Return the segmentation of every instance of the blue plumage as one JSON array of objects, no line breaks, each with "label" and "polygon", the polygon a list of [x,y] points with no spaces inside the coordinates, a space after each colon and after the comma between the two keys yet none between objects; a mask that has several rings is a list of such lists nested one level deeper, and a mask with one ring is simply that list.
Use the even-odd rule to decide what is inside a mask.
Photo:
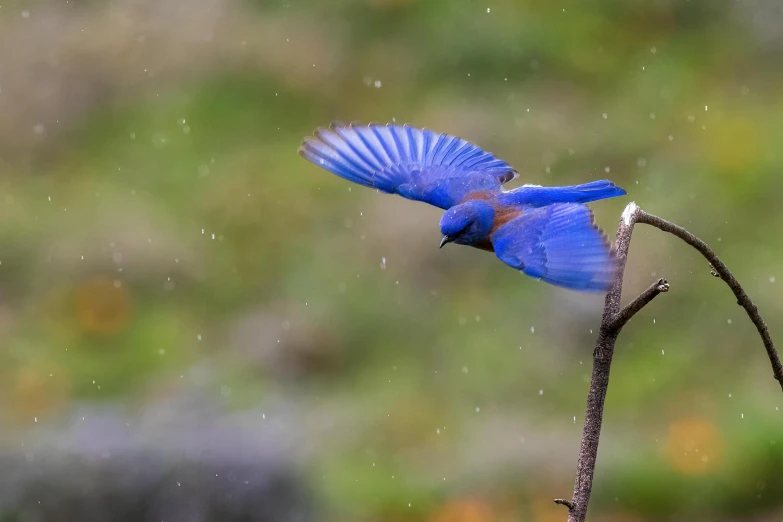
[{"label": "blue plumage", "polygon": [[558,203],[533,209],[518,216],[499,228],[491,237],[496,255],[505,263],[532,277],[560,286],[572,289],[596,291],[604,290],[613,282],[616,268],[606,236],[594,225],[592,212],[582,203]]},{"label": "blue plumage", "polygon": [[501,186],[519,175],[510,165],[463,139],[405,125],[353,125],[334,124],[327,128],[317,128],[313,137],[305,137],[298,153],[309,161],[347,180],[388,193],[394,193],[409,199],[425,202],[446,210],[440,224],[443,235],[441,245],[452,242],[494,251],[503,262],[531,276],[562,287],[586,291],[604,291],[611,285],[615,274],[615,258],[603,233],[594,225],[592,213],[583,203],[624,195],[625,191],[606,179],[574,186],[548,187],[526,185],[504,192]]},{"label": "blue plumage", "polygon": [[601,180],[579,185],[559,187],[546,187],[531,185],[525,185],[499,195],[499,202],[504,205],[523,205],[535,207],[540,207],[557,203],[584,203],[624,195],[625,191],[609,180]]},{"label": "blue plumage", "polygon": [[410,199],[426,202],[446,210],[459,203],[472,191],[499,191],[502,184],[518,176],[514,169],[503,161],[460,138],[407,126],[391,125],[349,126],[332,124],[329,128],[317,128],[313,137],[306,137],[299,149],[299,154],[313,163],[347,180],[388,193],[395,193]]}]

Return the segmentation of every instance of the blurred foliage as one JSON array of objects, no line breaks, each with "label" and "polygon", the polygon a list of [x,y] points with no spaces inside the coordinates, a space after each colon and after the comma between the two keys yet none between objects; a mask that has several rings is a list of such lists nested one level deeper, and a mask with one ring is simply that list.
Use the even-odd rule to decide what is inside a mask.
[{"label": "blurred foliage", "polygon": [[[757,302],[774,336],[783,330],[782,280],[781,188],[783,12],[777,0],[543,1],[306,0],[57,2],[5,1],[0,12],[0,387],[0,417],[10,433],[64,424],[81,404],[96,402],[139,409],[173,395],[205,393],[226,411],[258,409],[285,398],[284,430],[298,435],[310,483],[328,520],[464,522],[564,519],[550,499],[570,493],[601,297],[574,294],[524,278],[485,253],[457,247],[438,250],[438,210],[353,186],[302,161],[295,153],[301,137],[331,120],[407,122],[468,138],[517,167],[523,183],[570,184],[608,177],[627,189],[630,197],[594,204],[598,222],[610,231],[628,200],[684,225],[714,246]],[[637,230],[625,283],[628,296],[664,275],[673,290],[639,314],[619,339],[591,512],[605,520],[778,520],[783,514],[783,406],[754,328],[697,254],[661,232]]]}]

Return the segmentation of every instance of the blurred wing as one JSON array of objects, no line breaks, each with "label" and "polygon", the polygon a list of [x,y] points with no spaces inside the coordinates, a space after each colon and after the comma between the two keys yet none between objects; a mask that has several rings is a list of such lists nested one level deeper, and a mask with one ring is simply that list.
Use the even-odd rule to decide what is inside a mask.
[{"label": "blurred wing", "polygon": [[553,205],[533,209],[513,219],[501,227],[492,235],[491,240],[497,256],[505,263],[531,276],[555,285],[575,290],[596,291],[606,291],[614,280],[616,269],[616,259],[603,232],[594,225],[592,212],[583,204],[570,203]]},{"label": "blurred wing", "polygon": [[332,124],[329,129],[317,128],[313,137],[305,137],[298,151],[301,156],[324,169],[350,181],[388,193],[395,193],[409,199],[426,202],[446,210],[465,199],[468,194],[477,191],[500,191],[500,186],[518,175],[511,166],[463,139],[409,126],[371,124],[367,126]]}]

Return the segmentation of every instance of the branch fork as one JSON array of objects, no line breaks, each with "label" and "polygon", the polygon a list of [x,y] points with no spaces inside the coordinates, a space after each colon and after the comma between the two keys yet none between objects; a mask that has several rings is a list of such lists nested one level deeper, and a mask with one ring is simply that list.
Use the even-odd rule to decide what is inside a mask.
[{"label": "branch fork", "polygon": [[764,322],[755,306],[739,283],[726,266],[706,243],[678,225],[641,210],[633,201],[625,209],[619,224],[614,249],[617,256],[617,275],[606,296],[603,316],[594,354],[593,367],[573,495],[572,500],[554,499],[554,503],[568,507],[568,522],[585,522],[590,497],[599,441],[604,406],[615,343],[623,327],[640,311],[658,295],[670,291],[669,283],[664,279],[659,279],[621,310],[620,306],[625,268],[633,230],[636,223],[646,224],[678,237],[699,251],[710,262],[710,274],[724,281],[733,292],[739,305],[743,307],[760,334],[773,370],[773,375],[783,389],[783,366]]}]

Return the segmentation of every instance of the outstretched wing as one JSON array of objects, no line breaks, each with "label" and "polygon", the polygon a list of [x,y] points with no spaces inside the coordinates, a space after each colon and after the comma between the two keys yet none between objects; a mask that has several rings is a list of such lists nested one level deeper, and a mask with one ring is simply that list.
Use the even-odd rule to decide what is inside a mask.
[{"label": "outstretched wing", "polygon": [[490,237],[497,256],[505,263],[531,276],[555,285],[575,290],[604,291],[613,283],[616,272],[616,259],[603,232],[594,225],[592,212],[584,204],[566,203],[532,209],[506,223]]},{"label": "outstretched wing", "polygon": [[463,139],[405,125],[385,125],[371,124],[367,126],[332,124],[329,129],[317,128],[313,137],[305,137],[298,151],[305,159],[347,180],[388,193],[395,193],[412,200],[423,201],[444,209],[454,206],[472,192],[481,191],[499,192],[502,184],[515,178],[518,174],[511,166]]}]

